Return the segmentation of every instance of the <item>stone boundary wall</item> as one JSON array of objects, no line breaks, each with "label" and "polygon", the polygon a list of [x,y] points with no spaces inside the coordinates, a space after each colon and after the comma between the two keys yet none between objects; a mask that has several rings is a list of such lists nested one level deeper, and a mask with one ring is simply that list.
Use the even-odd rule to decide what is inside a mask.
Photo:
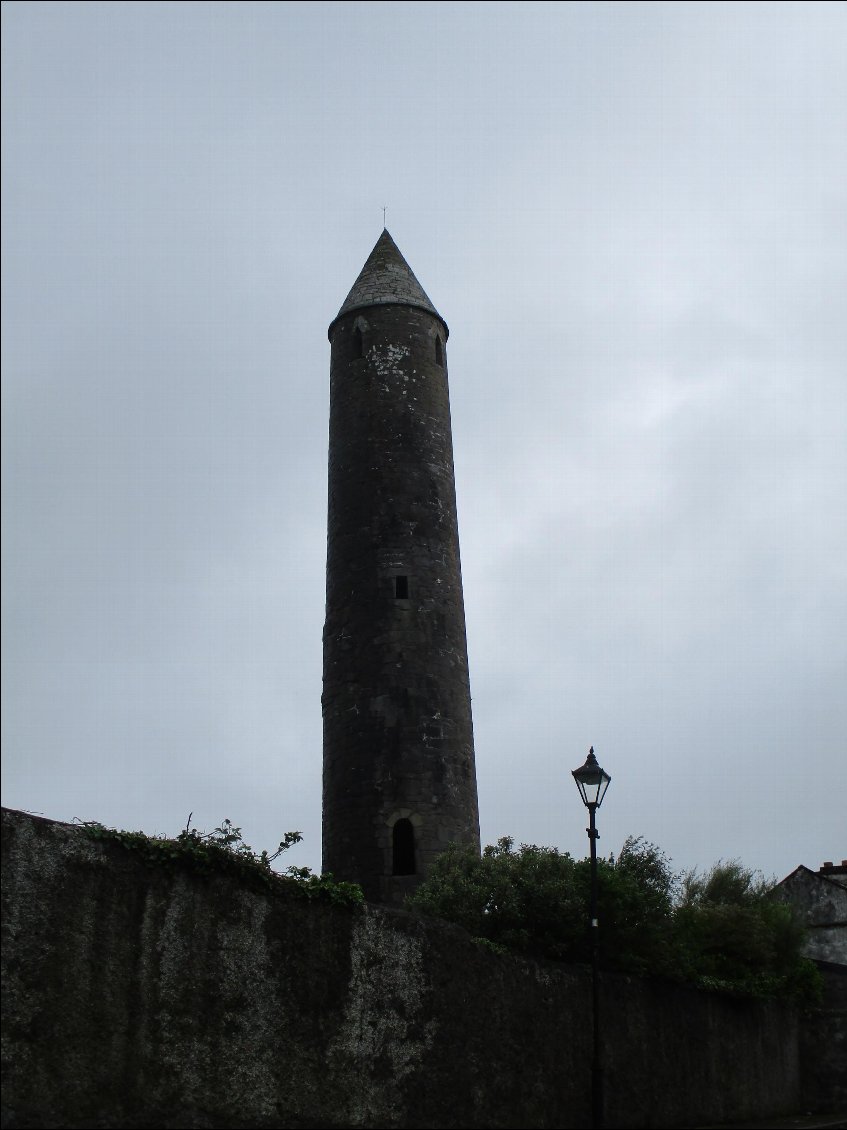
[{"label": "stone boundary wall", "polygon": [[[35,1127],[545,1127],[563,1129],[590,1126],[590,974],[586,969],[498,956],[477,945],[460,928],[371,905],[354,911],[247,891],[230,878],[152,867],[114,843],[95,843],[77,828],[8,810],[3,812],[3,1125],[12,1128]],[[602,985],[608,1127],[699,1126],[793,1112],[799,1103],[797,1018],[782,1005],[742,1003],[665,984],[608,975]]]},{"label": "stone boundary wall", "polygon": [[822,1002],[803,1019],[800,1028],[801,1109],[816,1111],[842,1111],[847,1122],[847,964],[816,962],[824,981]]}]

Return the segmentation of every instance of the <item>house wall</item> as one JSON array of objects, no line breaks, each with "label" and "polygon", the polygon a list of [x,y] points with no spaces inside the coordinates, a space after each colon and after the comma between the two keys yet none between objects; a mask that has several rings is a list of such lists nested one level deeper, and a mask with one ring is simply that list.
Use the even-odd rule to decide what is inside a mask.
[{"label": "house wall", "polygon": [[807,925],[808,935],[805,952],[812,960],[847,965],[847,875],[844,867],[832,868],[825,872],[815,872],[801,865],[774,888],[771,897],[790,904]]}]

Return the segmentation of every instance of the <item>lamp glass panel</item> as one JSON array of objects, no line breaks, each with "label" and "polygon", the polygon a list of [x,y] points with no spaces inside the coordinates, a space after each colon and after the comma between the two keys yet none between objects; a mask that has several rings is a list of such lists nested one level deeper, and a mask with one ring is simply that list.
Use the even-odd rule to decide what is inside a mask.
[{"label": "lamp glass panel", "polygon": [[598,806],[601,804],[610,783],[611,777],[604,773],[603,772],[601,784],[598,790],[596,802]]},{"label": "lamp glass panel", "polygon": [[573,773],[575,779],[584,803],[588,805],[600,805],[610,782],[611,778],[599,767],[583,767]]}]

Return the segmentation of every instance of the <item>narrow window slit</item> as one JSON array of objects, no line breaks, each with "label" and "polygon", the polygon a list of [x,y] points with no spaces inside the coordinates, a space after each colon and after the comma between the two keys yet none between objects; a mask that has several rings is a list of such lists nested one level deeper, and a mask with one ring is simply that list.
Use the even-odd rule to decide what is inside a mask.
[{"label": "narrow window slit", "polygon": [[440,337],[436,334],[435,341],[435,361],[438,366],[443,367],[443,351]]},{"label": "narrow window slit", "polygon": [[395,599],[408,599],[409,594],[408,583],[408,577],[404,575],[397,575],[395,578]]},{"label": "narrow window slit", "polygon": [[363,337],[362,332],[359,326],[356,326],[353,334],[353,355],[354,359],[359,359],[363,357]]},{"label": "narrow window slit", "polygon": [[415,841],[414,828],[410,820],[406,818],[400,818],[395,823],[392,830],[393,864],[392,870],[394,875],[416,875],[415,856]]}]

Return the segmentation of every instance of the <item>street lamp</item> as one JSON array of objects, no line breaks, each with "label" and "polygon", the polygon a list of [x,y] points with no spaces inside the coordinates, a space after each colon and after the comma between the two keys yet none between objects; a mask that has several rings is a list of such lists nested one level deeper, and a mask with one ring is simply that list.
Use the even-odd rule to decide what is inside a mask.
[{"label": "street lamp", "polygon": [[598,765],[592,745],[584,765],[572,772],[583,802],[589,810],[589,827],[587,831],[590,843],[591,877],[590,900],[590,928],[592,971],[593,1050],[592,1067],[592,1125],[597,1130],[603,1126],[603,1074],[601,1056],[599,1009],[597,887],[597,859],[596,842],[599,837],[595,823],[596,810],[600,807],[611,780],[610,776]]}]

